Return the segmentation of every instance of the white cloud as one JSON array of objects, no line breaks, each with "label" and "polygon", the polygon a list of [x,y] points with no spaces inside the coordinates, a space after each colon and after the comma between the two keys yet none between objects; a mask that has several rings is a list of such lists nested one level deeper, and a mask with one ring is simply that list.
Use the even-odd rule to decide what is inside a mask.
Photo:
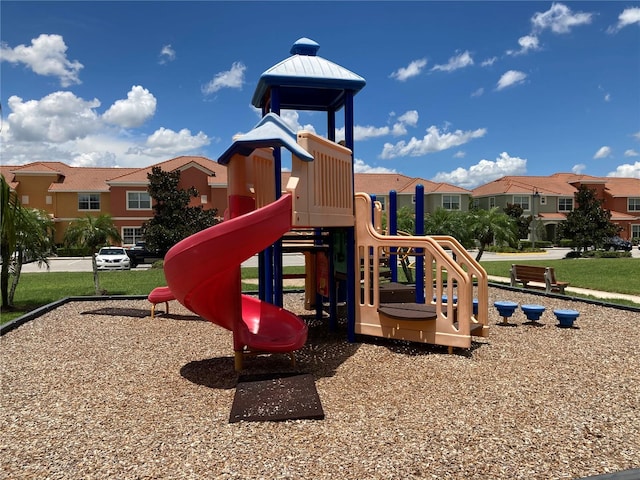
[{"label": "white cloud", "polygon": [[415,76],[419,75],[427,64],[427,60],[423,58],[423,59],[414,60],[406,67],[401,67],[396,71],[391,73],[389,78],[394,78],[399,81],[404,81]]},{"label": "white cloud", "polygon": [[173,45],[167,44],[169,45],[164,45],[161,50],[159,57],[160,57],[159,63],[162,64],[166,64],[175,60],[176,56],[176,53],[172,46]]},{"label": "white cloud", "polygon": [[117,167],[116,155],[112,152],[102,152],[92,151],[90,152],[84,152],[73,155],[71,159],[67,164],[76,167]]},{"label": "white cloud", "polygon": [[624,152],[624,156],[627,157],[633,157],[640,156],[640,154],[636,151],[633,149],[629,149]]},{"label": "white cloud", "polygon": [[581,163],[573,166],[571,170],[573,174],[582,174],[586,169],[586,165]]},{"label": "white cloud", "polygon": [[31,40],[31,46],[19,45],[12,49],[3,42],[0,46],[0,60],[16,64],[24,64],[38,75],[58,77],[62,87],[67,87],[74,84],[82,83],[78,76],[83,66],[78,60],[71,61],[66,58],[67,47],[62,36],[42,34],[39,37]]},{"label": "white cloud", "polygon": [[391,169],[383,167],[378,167],[380,166],[374,167],[366,164],[363,160],[356,158],[354,162],[354,172],[357,173],[397,173],[395,169]]},{"label": "white cloud", "polygon": [[473,65],[474,62],[469,52],[466,51],[456,56],[451,57],[447,63],[443,64],[436,65],[430,70],[449,72],[469,66]]},{"label": "white cloud", "polygon": [[570,8],[563,4],[559,3],[553,3],[549,10],[542,12],[536,12],[533,16],[531,20],[534,31],[542,31],[546,29],[550,29],[554,33],[560,34],[567,33],[574,27],[591,23],[592,17],[591,13],[578,12],[576,13],[572,12]]},{"label": "white cloud", "polygon": [[619,15],[618,19],[618,23],[614,26],[609,27],[607,30],[608,33],[614,33],[625,27],[629,25],[636,24],[640,24],[640,7],[630,7],[632,8],[627,8]]},{"label": "white cloud", "polygon": [[398,157],[415,156],[421,156],[459,146],[468,142],[476,138],[481,138],[486,134],[487,130],[483,128],[472,131],[465,131],[457,130],[454,132],[441,132],[436,126],[432,126],[427,129],[427,133],[421,140],[413,137],[407,142],[401,141],[395,144],[385,143],[380,157],[384,159],[389,159]]},{"label": "white cloud", "polygon": [[130,130],[126,132],[109,126],[96,111],[101,102],[95,99],[89,101],[76,97],[72,92],[60,91],[48,95],[39,100],[24,101],[18,96],[10,97],[7,104],[11,112],[7,117],[1,133],[0,152],[4,164],[19,165],[31,162],[57,160],[73,166],[90,166],[111,167],[115,166],[138,167],[145,166],[178,154],[199,153],[203,146],[210,144],[211,140],[203,132],[193,135],[186,129],[176,132],[161,128],[149,137]]},{"label": "white cloud", "polygon": [[495,56],[490,58],[489,58],[481,62],[481,66],[484,67],[491,66],[497,61],[497,57]]},{"label": "white cloud", "polygon": [[196,135],[192,135],[191,131],[185,128],[177,132],[167,128],[161,127],[148,137],[144,146],[139,151],[147,155],[155,157],[172,157],[187,152],[193,151],[206,145],[210,144],[210,140],[204,133],[200,131]]},{"label": "white cloud", "polygon": [[453,156],[453,158],[464,158],[466,156],[466,152],[462,151],[457,151]]},{"label": "white cloud", "polygon": [[503,74],[497,83],[496,90],[500,91],[501,90],[510,86],[519,84],[523,83],[527,76],[524,72],[513,70],[509,70]]},{"label": "white cloud", "polygon": [[506,152],[502,152],[495,161],[486,160],[484,159],[467,169],[460,167],[450,172],[439,172],[431,180],[435,182],[442,182],[457,185],[464,188],[471,189],[506,175],[525,175],[527,160],[517,157],[512,157]]},{"label": "white cloud", "polygon": [[611,156],[612,152],[611,148],[608,146],[603,146],[595,153],[593,158],[595,159],[599,159],[606,158],[610,156]]},{"label": "white cloud", "polygon": [[538,37],[535,35],[527,35],[519,38],[518,42],[520,46],[520,50],[508,50],[506,53],[513,56],[526,54],[530,51],[535,51],[540,49]]},{"label": "white cloud", "polygon": [[7,122],[10,126],[13,138],[18,141],[39,141],[59,143],[85,136],[100,129],[102,124],[95,110],[101,103],[96,99],[86,101],[67,91],[59,91],[50,94],[40,100],[32,100],[24,102],[22,98],[15,96],[11,96],[8,101],[8,106],[12,111],[7,118]]},{"label": "white cloud", "polygon": [[157,102],[155,97],[146,89],[141,86],[133,86],[127,95],[127,99],[117,100],[103,115],[103,119],[107,122],[125,128],[139,127],[155,114]]},{"label": "white cloud", "polygon": [[280,114],[281,119],[295,132],[302,130],[314,132],[315,133],[316,131],[314,126],[310,124],[303,125],[299,123],[299,115],[298,111],[294,110],[282,110]]},{"label": "white cloud", "polygon": [[409,110],[403,114],[398,117],[398,121],[403,124],[405,125],[416,126],[419,118],[419,114],[417,110]]},{"label": "white cloud", "polygon": [[616,170],[607,174],[608,177],[615,177],[636,178],[640,178],[640,161],[633,164],[624,164],[617,167]]},{"label": "white cloud", "polygon": [[224,88],[232,88],[241,89],[244,82],[244,73],[247,67],[241,62],[234,62],[230,70],[217,73],[209,83],[202,87],[203,93],[208,95],[216,92]]},{"label": "white cloud", "polygon": [[478,97],[483,95],[484,93],[484,88],[481,87],[471,93],[471,97]]},{"label": "white cloud", "polygon": [[632,135],[636,140],[640,140],[640,131],[636,132],[636,133]]},{"label": "white cloud", "polygon": [[[372,138],[376,138],[391,135],[396,136],[407,135],[407,126],[414,127],[416,126],[419,118],[419,114],[417,110],[409,110],[398,117],[391,127],[387,126],[380,127],[370,126],[362,126],[358,125],[354,126],[354,141],[363,141]],[[344,127],[342,127],[338,129],[337,128],[335,136],[337,141],[343,140],[345,138]],[[395,115],[391,114],[393,118]]]}]

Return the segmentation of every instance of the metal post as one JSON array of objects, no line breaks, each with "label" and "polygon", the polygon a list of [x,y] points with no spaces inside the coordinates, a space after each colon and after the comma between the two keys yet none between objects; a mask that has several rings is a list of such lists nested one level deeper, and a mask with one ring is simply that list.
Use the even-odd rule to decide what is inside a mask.
[{"label": "metal post", "polygon": [[[415,264],[416,268],[416,303],[425,303],[425,295],[424,272],[425,264],[424,249],[420,248],[415,248],[416,260]],[[421,183],[416,186],[415,221],[415,232],[416,236],[424,236],[424,187]],[[430,264],[428,268],[432,268]]]}]

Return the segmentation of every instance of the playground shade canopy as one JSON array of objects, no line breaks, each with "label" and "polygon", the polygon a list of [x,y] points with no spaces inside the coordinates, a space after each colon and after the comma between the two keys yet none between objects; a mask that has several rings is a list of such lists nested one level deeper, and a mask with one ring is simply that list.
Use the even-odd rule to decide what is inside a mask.
[{"label": "playground shade canopy", "polygon": [[316,55],[320,45],[307,38],[301,38],[295,42],[291,49],[291,56],[265,71],[260,78],[252,99],[252,104],[258,108],[263,108],[268,101],[270,89],[275,86],[279,92],[279,105],[281,109],[320,110],[325,112],[327,108],[337,111],[344,105],[345,91],[351,91],[355,94],[365,86],[366,82],[364,78],[339,65]]}]

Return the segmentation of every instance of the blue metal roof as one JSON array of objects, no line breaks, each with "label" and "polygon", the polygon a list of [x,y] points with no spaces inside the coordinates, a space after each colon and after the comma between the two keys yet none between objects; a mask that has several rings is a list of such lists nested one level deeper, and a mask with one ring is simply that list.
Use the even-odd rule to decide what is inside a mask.
[{"label": "blue metal roof", "polygon": [[323,111],[338,110],[344,105],[344,97],[345,91],[350,90],[355,94],[364,87],[366,83],[365,79],[343,67],[316,55],[320,45],[307,38],[301,38],[295,42],[290,51],[292,56],[282,61],[264,72],[260,78],[252,99],[252,103],[256,108],[261,108],[268,102],[270,87],[279,86],[280,94],[280,109],[319,110]]},{"label": "blue metal roof", "polygon": [[243,156],[249,156],[256,148],[271,147],[284,147],[302,160],[312,161],[314,157],[310,154],[297,143],[297,138],[296,133],[291,130],[279,116],[274,113],[269,113],[261,119],[259,123],[250,131],[245,134],[237,136],[231,145],[218,159],[218,164],[227,165],[235,154],[239,154]]}]

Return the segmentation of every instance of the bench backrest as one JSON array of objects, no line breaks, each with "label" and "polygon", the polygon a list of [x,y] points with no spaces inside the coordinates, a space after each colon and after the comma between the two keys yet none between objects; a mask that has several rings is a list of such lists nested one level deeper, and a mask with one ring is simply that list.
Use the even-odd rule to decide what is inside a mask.
[{"label": "bench backrest", "polygon": [[514,280],[523,280],[545,282],[545,273],[548,267],[544,267],[525,265],[520,265],[512,264],[511,275]]}]

